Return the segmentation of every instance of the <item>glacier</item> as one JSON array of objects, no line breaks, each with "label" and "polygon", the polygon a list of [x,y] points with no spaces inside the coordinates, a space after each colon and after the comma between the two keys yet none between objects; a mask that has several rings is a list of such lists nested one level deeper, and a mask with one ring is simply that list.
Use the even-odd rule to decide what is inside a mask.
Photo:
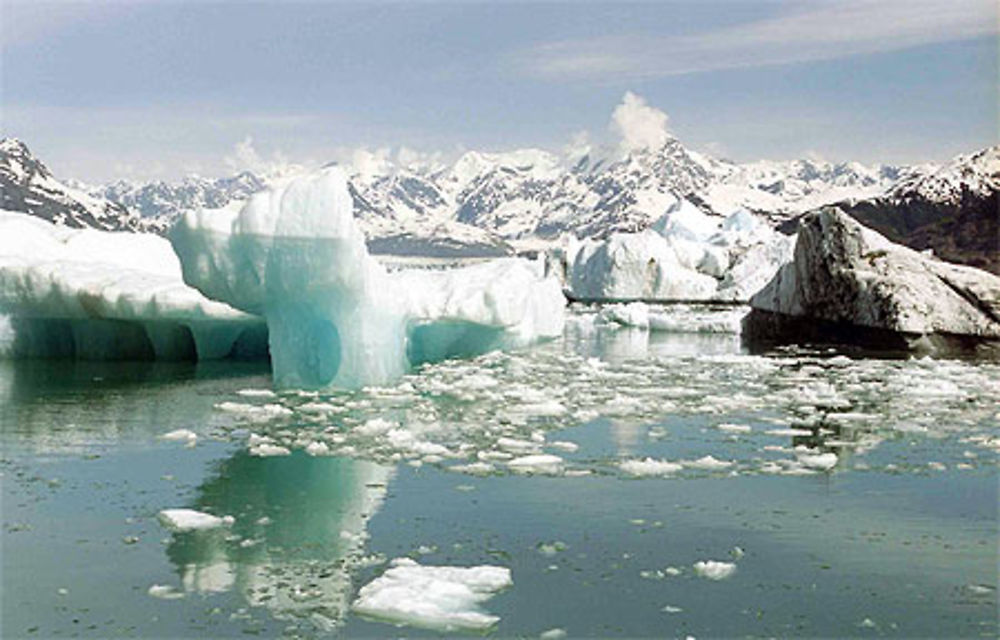
[{"label": "glacier", "polygon": [[542,276],[542,264],[512,257],[441,271],[388,271],[367,251],[364,234],[356,222],[346,175],[339,167],[333,167],[289,180],[242,203],[215,210],[191,211],[178,220],[168,235],[181,262],[184,280],[212,299],[223,301],[242,311],[266,318],[275,385],[286,388],[353,388],[390,382],[421,363],[527,345],[537,340],[559,336],[563,328],[565,300],[558,280]]},{"label": "glacier", "polygon": [[687,200],[678,197],[650,228],[638,233],[615,233],[604,239],[571,240],[548,262],[560,262],[568,296],[573,299],[587,301],[711,301],[744,302],[767,283],[780,266],[791,259],[795,239],[774,230],[764,221],[744,210],[738,210],[725,217],[705,214]]},{"label": "glacier", "polygon": [[0,211],[0,357],[74,358],[89,360],[190,360],[216,359],[232,356],[263,356],[266,352],[266,327],[261,319],[208,299],[182,282],[180,264],[167,240],[155,235],[68,228],[20,213]]}]

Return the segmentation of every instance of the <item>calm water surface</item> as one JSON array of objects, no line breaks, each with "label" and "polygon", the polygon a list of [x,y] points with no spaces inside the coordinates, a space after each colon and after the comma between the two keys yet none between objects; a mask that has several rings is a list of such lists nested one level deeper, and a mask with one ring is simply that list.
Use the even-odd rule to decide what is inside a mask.
[{"label": "calm water surface", "polygon": [[[438,633],[363,619],[349,609],[359,589],[401,556],[429,565],[499,565],[511,569],[514,585],[481,605],[500,618],[493,635],[531,637],[559,628],[571,636],[997,636],[997,473],[1000,450],[1000,366],[988,363],[848,357],[822,351],[793,351],[766,357],[745,354],[734,335],[661,335],[595,326],[586,315],[575,317],[563,340],[526,351],[424,367],[393,388],[327,395],[287,393],[269,397],[269,372],[259,364],[164,365],[33,362],[0,363],[0,444],[2,448],[2,636],[11,637],[400,636]],[[211,532],[171,534],[155,518],[161,509],[184,507],[236,518],[233,526]],[[556,455],[562,460],[529,474],[512,472],[509,459],[534,454]],[[699,577],[692,566],[703,559],[736,563],[736,572],[722,581]],[[160,437],[182,427],[199,435],[194,445]],[[172,587],[167,598],[149,595],[153,585]],[[629,466],[648,459],[673,465]]]}]

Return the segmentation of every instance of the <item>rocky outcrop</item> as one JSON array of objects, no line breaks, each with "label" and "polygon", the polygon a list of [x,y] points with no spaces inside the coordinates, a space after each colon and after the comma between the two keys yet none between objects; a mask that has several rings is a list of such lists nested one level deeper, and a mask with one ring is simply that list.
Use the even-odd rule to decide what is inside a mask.
[{"label": "rocky outcrop", "polygon": [[893,243],[875,231],[866,228],[837,208],[825,208],[804,216],[801,222],[793,261],[782,267],[771,281],[751,299],[752,310],[744,322],[744,334],[751,343],[838,342],[878,348],[937,353],[957,351],[1000,354],[1000,277],[971,267],[950,264]]},{"label": "rocky outcrop", "polygon": [[931,171],[917,172],[901,181],[883,196],[841,204],[844,211],[867,227],[873,228],[893,241],[918,250],[932,249],[934,254],[947,261],[965,264],[1000,274],[1000,163],[1000,144],[969,155],[959,156],[943,167]]}]

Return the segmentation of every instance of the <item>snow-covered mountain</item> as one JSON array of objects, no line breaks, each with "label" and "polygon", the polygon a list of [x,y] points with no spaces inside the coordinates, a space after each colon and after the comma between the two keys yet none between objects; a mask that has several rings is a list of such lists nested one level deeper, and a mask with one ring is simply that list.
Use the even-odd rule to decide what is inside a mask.
[{"label": "snow-covered mountain", "polygon": [[0,209],[26,213],[54,223],[76,228],[88,227],[110,231],[155,231],[162,228],[154,222],[141,220],[120,203],[88,193],[77,186],[56,179],[45,165],[33,155],[24,143],[14,138],[4,138],[0,143]]},{"label": "snow-covered mountain", "polygon": [[136,184],[122,180],[98,188],[94,194],[126,207],[131,211],[145,218],[161,218],[172,220],[185,211],[200,208],[219,208],[234,200],[242,200],[267,187],[267,180],[247,171],[232,176],[212,180],[196,176],[185,177],[180,183],[172,184],[161,181]]},{"label": "snow-covered mountain", "polygon": [[784,219],[824,205],[844,200],[873,197],[882,194],[897,182],[919,169],[889,165],[867,166],[857,162],[832,163],[823,161],[804,159],[784,162],[760,161],[743,164],[709,160],[714,179],[704,188],[696,192],[696,197],[710,209],[721,212],[742,208],[765,214],[777,219]]},{"label": "snow-covered mountain", "polygon": [[892,240],[920,250],[929,249],[946,260],[965,263],[1000,274],[1000,144],[972,154],[958,156],[940,168],[927,167],[915,171],[897,183],[883,195],[865,200],[840,203],[842,208],[860,222],[882,233]]},{"label": "snow-covered mountain", "polygon": [[[924,166],[908,167],[803,160],[738,164],[692,151],[674,137],[666,134],[652,147],[596,149],[568,156],[534,148],[498,153],[468,151],[449,163],[385,157],[345,164],[356,214],[374,252],[419,255],[499,255],[512,253],[511,244],[533,248],[566,234],[604,239],[613,233],[642,231],[685,198],[709,214],[726,216],[741,208],[765,215],[778,224],[824,204],[840,204],[854,216],[899,242],[935,248],[944,256],[965,260],[959,251],[948,251],[949,240],[911,234],[931,223],[955,216],[957,211],[979,207],[972,239],[955,241],[966,247],[994,240],[989,198],[996,196],[996,148],[958,159],[945,167]],[[183,211],[200,208],[215,209],[246,198],[286,177],[246,172],[219,179],[189,177],[178,183],[120,181],[85,192],[83,187],[55,179],[18,141],[6,140],[0,150],[4,206],[74,225],[116,229],[163,228]]]},{"label": "snow-covered mountain", "polygon": [[[580,237],[606,237],[612,233],[638,231],[648,227],[683,196],[710,213],[727,215],[740,208],[784,219],[823,204],[881,194],[910,170],[891,166],[868,167],[857,163],[836,164],[814,161],[762,162],[740,165],[691,151],[673,136],[665,136],[660,146],[592,151],[571,158],[539,149],[523,149],[500,153],[468,151],[449,164],[394,162],[384,158],[358,166],[347,165],[356,214],[369,237],[387,247],[407,238],[431,238],[450,233],[454,242],[501,247],[505,241],[538,237],[553,238],[567,232]],[[174,185],[158,182],[136,185],[121,181],[101,188],[95,194],[116,201],[143,215],[172,219],[184,210],[201,207],[216,208],[265,188],[274,181],[268,176],[245,172],[215,181],[192,177]]]}]

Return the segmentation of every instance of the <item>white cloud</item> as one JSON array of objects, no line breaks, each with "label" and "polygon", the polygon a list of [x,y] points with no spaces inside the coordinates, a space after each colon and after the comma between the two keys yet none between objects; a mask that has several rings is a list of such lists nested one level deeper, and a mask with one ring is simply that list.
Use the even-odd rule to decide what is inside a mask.
[{"label": "white cloud", "polygon": [[585,130],[581,130],[572,135],[569,142],[563,147],[563,154],[565,161],[571,165],[576,163],[585,156],[591,153],[593,148],[589,133]]},{"label": "white cloud", "polygon": [[248,135],[234,145],[232,152],[224,157],[223,162],[230,172],[237,173],[244,171],[249,171],[258,175],[277,177],[287,176],[304,170],[301,166],[290,162],[287,157],[279,150],[272,153],[269,160],[259,154],[254,145],[252,137]]},{"label": "white cloud", "polygon": [[922,45],[963,40],[998,33],[996,0],[818,0],[796,5],[796,9],[773,17],[697,34],[662,37],[631,34],[547,43],[516,55],[518,66],[538,76],[599,80],[658,77],[724,69],[753,67],[835,59],[865,54],[893,51]]},{"label": "white cloud", "polygon": [[670,136],[667,126],[668,118],[666,113],[647,104],[643,98],[631,92],[626,92],[621,103],[613,110],[610,129],[621,137],[620,144],[624,151],[647,148],[657,148],[662,147]]}]

